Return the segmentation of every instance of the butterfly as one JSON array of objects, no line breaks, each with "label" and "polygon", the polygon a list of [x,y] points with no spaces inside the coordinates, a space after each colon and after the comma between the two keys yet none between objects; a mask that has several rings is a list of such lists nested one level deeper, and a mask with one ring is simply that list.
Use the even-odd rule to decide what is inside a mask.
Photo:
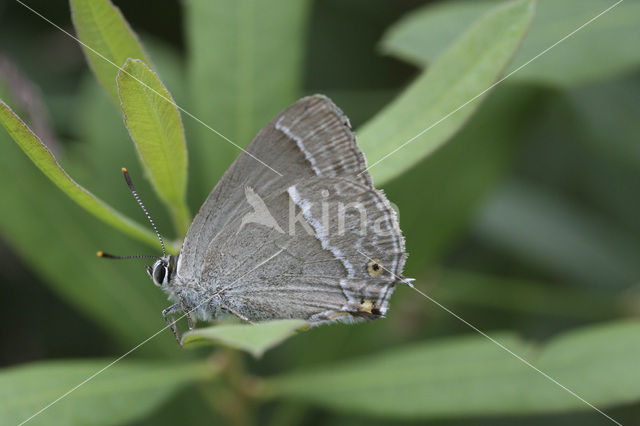
[{"label": "butterfly", "polygon": [[162,315],[180,343],[174,317],[181,312],[187,315],[190,330],[198,320],[208,321],[216,318],[222,310],[249,322],[279,319],[303,319],[314,325],[336,321],[349,322],[385,317],[394,287],[404,280],[402,272],[406,257],[405,244],[396,214],[383,192],[375,188],[367,170],[365,156],[358,147],[348,119],[332,101],[321,95],[313,95],[299,100],[276,116],[253,140],[232,164],[211,192],[192,222],[184,239],[179,255],[164,255],[146,269],[155,284],[167,293],[172,305],[162,311]]}]

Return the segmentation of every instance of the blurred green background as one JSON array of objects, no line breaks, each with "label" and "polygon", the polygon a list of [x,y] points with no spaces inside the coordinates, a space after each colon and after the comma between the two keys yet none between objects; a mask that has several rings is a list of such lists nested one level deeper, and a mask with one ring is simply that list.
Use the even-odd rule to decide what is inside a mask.
[{"label": "blurred green background", "polygon": [[[403,169],[381,186],[398,208],[409,255],[405,276],[415,277],[417,287],[482,331],[502,336],[535,365],[546,343],[581,329],[591,344],[568,343],[562,366],[594,366],[557,379],[623,424],[640,424],[639,322],[640,302],[640,54],[640,2],[626,1],[493,89],[475,112],[446,144],[414,166]],[[496,2],[404,1],[368,0],[278,1],[269,7],[252,2],[215,2],[215,18],[223,22],[227,12],[239,19],[210,29],[204,2],[192,1],[115,2],[143,43],[163,81],[178,104],[243,145],[279,110],[302,95],[324,93],[343,109],[357,131],[403,91]],[[510,358],[459,320],[404,286],[395,292],[388,318],[367,324],[322,326],[295,336],[257,360],[228,348],[181,350],[167,331],[132,354],[130,359],[179,365],[208,360],[225,370],[220,379],[181,383],[119,421],[100,415],[94,424],[262,424],[267,425],[488,424],[610,424],[605,417],[581,403],[547,409],[527,399],[526,389],[537,387],[553,401],[559,387],[528,374],[502,387],[489,368],[476,400],[445,398],[491,362],[474,364],[473,352],[457,366],[448,356],[414,356],[414,364],[375,363],[346,384],[358,395],[362,376],[362,401],[341,401],[296,390],[295,379],[287,385],[266,381],[276,395],[260,391],[260,379],[300,371],[300,387],[328,395],[339,382],[304,379],[305,372],[349,368],[370,356],[413,345],[453,343],[478,336],[474,344],[505,358],[490,358],[498,364]],[[108,227],[74,204],[42,175],[4,131],[0,131],[0,279],[3,326],[0,330],[0,367],[11,367],[31,362],[70,359],[114,359],[164,325],[159,311],[169,304],[146,276],[142,262],[123,261],[116,264],[95,258],[97,249],[117,253],[148,253],[151,249]],[[143,223],[144,219],[121,178],[120,167],[127,166],[163,235],[178,239],[166,211],[146,181],[118,109],[92,75],[79,44],[16,2],[0,3],[0,96],[33,128],[73,178],[119,211]],[[610,6],[614,1],[540,1],[530,31],[503,76]],[[188,205],[195,212],[237,151],[183,114],[190,159]],[[414,385],[416,404],[445,394],[442,410],[376,409],[376,395],[392,401],[398,376],[439,371],[440,363],[463,373],[459,379],[445,378]],[[285,22],[290,39],[277,54],[252,56],[249,62],[222,64],[243,37],[267,40]],[[75,35],[67,1],[31,0],[26,4]],[[220,93],[215,90],[237,76],[255,84]],[[85,424],[87,418],[69,409],[60,424]],[[500,406],[500,394],[524,394],[511,406]],[[254,108],[253,121],[235,113],[244,109]],[[483,403],[487,393],[499,395],[490,407]],[[10,383],[0,375],[0,396]],[[628,382],[612,382],[610,377],[626,377]],[[44,412],[39,422],[50,424]]]}]

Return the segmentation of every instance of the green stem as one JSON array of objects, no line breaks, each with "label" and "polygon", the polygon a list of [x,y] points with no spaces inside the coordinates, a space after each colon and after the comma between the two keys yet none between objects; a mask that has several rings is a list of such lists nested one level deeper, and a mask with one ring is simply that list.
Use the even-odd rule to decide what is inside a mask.
[{"label": "green stem", "polygon": [[211,384],[201,385],[200,391],[213,410],[225,418],[230,425],[239,426],[252,426],[256,424],[254,414],[255,402],[251,394],[246,391],[247,373],[241,354],[235,350],[224,348],[217,351],[214,355],[215,362],[222,366],[222,370],[221,381]]}]

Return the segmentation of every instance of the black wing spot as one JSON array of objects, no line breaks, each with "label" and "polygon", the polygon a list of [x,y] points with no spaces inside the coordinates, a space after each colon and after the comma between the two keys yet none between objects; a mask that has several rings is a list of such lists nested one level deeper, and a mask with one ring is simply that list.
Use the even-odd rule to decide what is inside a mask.
[{"label": "black wing spot", "polygon": [[383,269],[378,259],[373,259],[367,263],[367,271],[370,277],[376,277],[380,275],[383,271],[381,270]]}]

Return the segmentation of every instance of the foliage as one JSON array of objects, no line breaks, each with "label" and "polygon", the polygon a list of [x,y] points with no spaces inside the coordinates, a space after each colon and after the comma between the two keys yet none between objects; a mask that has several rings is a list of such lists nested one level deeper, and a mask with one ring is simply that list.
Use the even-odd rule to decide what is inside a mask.
[{"label": "foliage", "polygon": [[[267,392],[280,396],[307,400],[343,411],[397,418],[421,418],[477,415],[550,412],[584,408],[585,403],[558,386],[550,387],[548,379],[532,369],[523,368],[522,362],[481,335],[409,345],[382,353],[300,373],[292,373],[266,380]],[[640,329],[638,321],[613,324],[568,333],[552,340],[543,347],[532,350],[532,346],[509,334],[495,334],[495,339],[518,354],[525,355],[540,369],[571,389],[584,389],[582,396],[597,406],[606,406],[622,400],[633,401],[640,397],[640,385],[637,374],[630,373],[628,369],[639,350],[636,336]],[[425,364],[438,368],[424,368]]]},{"label": "foliage", "polygon": [[[397,290],[388,319],[365,324],[324,326],[304,331],[304,321],[286,320],[251,325],[224,322],[184,333],[182,342],[193,351],[180,350],[158,313],[168,303],[155,287],[130,284],[133,277],[142,276],[140,265],[90,258],[98,247],[140,254],[142,243],[158,251],[158,242],[118,176],[121,166],[127,166],[161,230],[169,232],[168,251],[177,252],[191,216],[242,146],[277,112],[303,94],[326,92],[351,116],[375,181],[398,206],[410,256],[405,275],[417,277],[416,286],[576,393],[620,420],[639,414],[638,336],[640,226],[636,218],[640,209],[638,128],[640,55],[635,44],[640,7],[634,2],[621,3],[522,69],[522,65],[612,5],[594,0],[445,1],[416,8],[397,21],[398,4],[333,3],[188,0],[184,4],[185,57],[164,41],[138,36],[124,16],[109,0],[71,0],[72,21],[93,74],[72,90],[48,90],[46,76],[27,70],[43,86],[62,144],[42,130],[42,111],[33,108],[36,92],[10,78],[0,66],[0,117],[3,154],[0,158],[0,230],[2,239],[63,305],[89,320],[88,342],[107,341],[108,350],[91,353],[115,358],[81,359],[73,351],[68,359],[10,366],[0,370],[0,424],[18,424],[72,388],[73,392],[32,420],[44,424],[147,424],[199,423],[220,417],[230,423],[336,423],[336,416],[358,415],[358,422],[453,419],[462,424],[539,415],[605,419],[588,405],[407,287]],[[350,52],[348,37],[332,44],[342,28],[356,39],[377,21],[394,22],[381,39],[380,51],[425,69],[380,90],[388,66],[406,77],[408,68],[388,59],[357,75],[347,91],[322,82],[315,69],[322,62],[324,74],[359,66],[364,45]],[[109,364],[131,348],[130,358]],[[41,326],[56,329],[56,317]],[[20,30],[8,25],[3,34]],[[97,371],[95,378],[73,389]]]},{"label": "foliage", "polygon": [[[620,41],[637,35],[636,21],[640,13],[640,4],[633,2],[622,3],[614,13],[599,14],[615,4],[594,0],[586,0],[578,3],[571,1],[537,0],[536,17],[529,33],[507,71],[507,74],[520,67],[588,22],[589,31],[585,31],[552,48],[557,51],[552,55],[544,55],[524,67],[512,76],[514,80],[533,82],[563,88],[571,88],[637,68],[640,61],[640,52],[631,45]],[[468,0],[438,3],[417,11],[392,27],[382,42],[382,50],[420,65],[432,63],[442,52],[445,46],[456,38],[460,32],[473,23],[478,15],[490,10],[496,3],[491,0]]]},{"label": "foliage", "polygon": [[[173,393],[188,383],[211,379],[215,372],[202,362],[185,364],[132,361],[124,360],[109,367],[109,375],[99,375],[74,391],[74,397],[62,399],[48,410],[46,416],[35,417],[32,424],[83,424],[106,423],[115,424],[127,422],[142,416],[164,401]],[[6,369],[0,374],[0,388],[2,393],[3,423],[15,424],[28,418],[44,407],[111,363],[107,360],[67,360],[38,363]]]},{"label": "foliage", "polygon": [[185,234],[190,222],[186,204],[187,161],[186,143],[178,109],[170,95],[157,76],[141,59],[127,59],[119,73],[117,79],[120,104],[125,122],[156,192],[170,211],[178,232]]},{"label": "foliage", "polygon": [[296,330],[304,328],[308,324],[304,320],[277,320],[275,321],[266,321],[258,324],[228,325],[220,325],[204,328],[200,328],[187,332],[182,338],[182,344],[186,346],[195,346],[203,344],[211,344],[216,342],[246,351],[258,358],[262,356],[265,351],[285,340],[289,337],[293,335]]},{"label": "foliage", "polygon": [[384,183],[419,162],[427,155],[449,139],[471,115],[487,90],[499,77],[524,37],[534,13],[534,2],[514,2],[496,9],[479,20],[467,31],[417,79],[399,96],[374,118],[365,124],[359,134],[362,147],[370,163],[371,173],[377,183]]},{"label": "foliage", "polygon": [[107,223],[142,240],[155,242],[154,235],[147,231],[140,225],[125,217],[104,203],[74,181],[61,167],[51,152],[16,114],[4,102],[0,102],[0,119],[3,126],[20,147],[47,177],[72,199],[87,210]]}]

